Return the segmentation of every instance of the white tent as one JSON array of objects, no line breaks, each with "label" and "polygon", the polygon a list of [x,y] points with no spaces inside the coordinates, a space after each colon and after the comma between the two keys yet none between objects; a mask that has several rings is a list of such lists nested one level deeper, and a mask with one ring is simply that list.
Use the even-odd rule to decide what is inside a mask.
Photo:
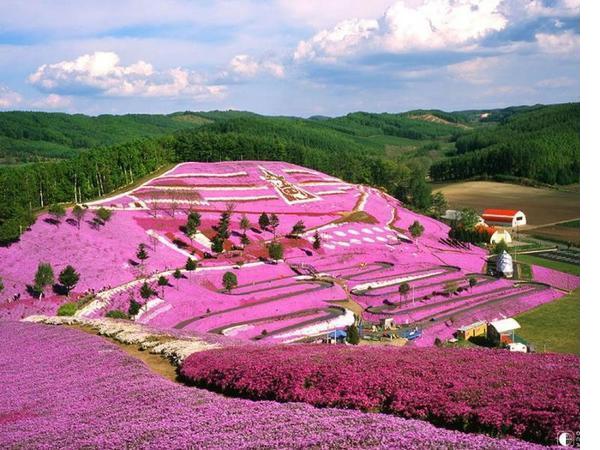
[{"label": "white tent", "polygon": [[496,266],[496,270],[503,275],[508,278],[512,278],[513,274],[513,264],[512,257],[505,250],[497,257]]}]

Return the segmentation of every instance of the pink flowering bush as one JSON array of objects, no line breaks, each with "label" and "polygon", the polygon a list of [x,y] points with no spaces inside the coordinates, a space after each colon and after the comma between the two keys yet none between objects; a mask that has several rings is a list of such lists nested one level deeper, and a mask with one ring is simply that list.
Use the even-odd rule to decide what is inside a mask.
[{"label": "pink flowering bush", "polygon": [[151,372],[145,364],[121,351],[116,345],[102,338],[67,328],[15,322],[0,322],[0,340],[5,344],[0,356],[0,380],[3,390],[0,400],[0,448],[45,449],[51,448],[138,449],[203,448],[217,449],[298,448],[376,449],[383,448],[401,448],[411,450],[441,449],[534,450],[544,448],[513,439],[500,439],[439,429],[426,422],[382,415],[335,409],[324,411],[305,404],[284,404],[225,398],[213,393],[176,384]]},{"label": "pink flowering bush", "polygon": [[516,354],[498,350],[483,350],[420,348],[375,348],[336,346],[295,345],[291,346],[265,346],[226,348],[193,354],[185,360],[180,373],[191,382],[228,394],[254,399],[303,402],[322,407],[348,408],[389,413],[408,418],[422,419],[447,428],[498,435],[508,435],[539,443],[553,443],[558,430],[579,430],[579,360],[577,356],[550,354]]}]

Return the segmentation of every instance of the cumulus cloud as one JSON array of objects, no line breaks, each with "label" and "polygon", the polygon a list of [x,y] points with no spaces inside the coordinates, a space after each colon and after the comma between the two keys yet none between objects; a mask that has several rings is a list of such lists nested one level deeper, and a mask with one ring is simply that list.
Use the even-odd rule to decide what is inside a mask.
[{"label": "cumulus cloud", "polygon": [[96,94],[115,97],[171,97],[188,96],[198,99],[223,95],[225,90],[223,86],[209,84],[204,76],[196,72],[177,67],[163,71],[156,71],[152,65],[144,61],[139,61],[130,65],[120,65],[119,56],[113,52],[95,52],[80,56],[74,60],[42,65],[28,78],[29,82],[44,92],[69,95],[90,94]]},{"label": "cumulus cloud", "polygon": [[340,22],[333,28],[321,31],[308,40],[299,43],[294,54],[295,61],[313,59],[334,60],[339,57],[367,50],[398,53],[427,50],[455,50],[475,42],[493,32],[503,30],[507,24],[507,18],[498,10],[502,0],[435,0],[418,2],[407,0],[400,0],[387,9],[384,15],[378,19],[353,19]]},{"label": "cumulus cloud", "polygon": [[535,36],[537,44],[542,52],[547,53],[561,55],[569,55],[578,56],[579,52],[580,36],[570,31],[559,33],[560,34],[538,33]]},{"label": "cumulus cloud", "polygon": [[258,61],[247,54],[239,54],[232,58],[229,63],[229,69],[233,74],[245,77],[254,77],[262,73],[268,74],[278,78],[283,78],[285,74],[285,70],[282,65],[273,61],[267,60]]},{"label": "cumulus cloud", "polygon": [[22,101],[21,95],[14,91],[13,91],[6,87],[0,85],[0,108],[5,109],[13,107],[18,104]]},{"label": "cumulus cloud", "polygon": [[319,57],[323,59],[334,59],[337,57],[345,55],[358,49],[360,45],[364,43],[374,36],[379,29],[379,25],[377,20],[367,19],[351,19],[340,22],[332,29],[321,31],[308,40],[299,43],[294,53],[294,60],[313,59]]}]

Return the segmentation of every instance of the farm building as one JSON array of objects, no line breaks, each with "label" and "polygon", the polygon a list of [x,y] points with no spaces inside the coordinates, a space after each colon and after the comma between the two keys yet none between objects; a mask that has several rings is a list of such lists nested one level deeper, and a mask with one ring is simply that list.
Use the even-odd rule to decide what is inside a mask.
[{"label": "farm building", "polygon": [[520,328],[520,324],[516,320],[512,318],[506,318],[499,320],[493,321],[489,323],[487,329],[487,333],[488,339],[495,343],[500,344],[500,343],[509,341],[512,342],[514,341],[514,331]]},{"label": "farm building", "polygon": [[526,216],[522,211],[516,210],[492,209],[485,209],[482,215],[482,217],[487,224],[508,227],[514,227],[526,225]]},{"label": "farm building", "polygon": [[457,335],[459,339],[467,340],[472,337],[481,336],[485,336],[487,333],[487,323],[483,321],[472,323],[468,325],[463,326],[458,329],[458,333]]},{"label": "farm building", "polygon": [[491,234],[490,241],[491,244],[496,244],[500,242],[500,241],[504,241],[506,244],[510,244],[512,242],[512,238],[510,234],[507,230],[503,229],[495,229],[493,233]]},{"label": "farm building", "polygon": [[513,264],[512,257],[506,251],[502,251],[502,253],[497,256],[496,263],[496,272],[508,278],[512,278],[513,274]]}]

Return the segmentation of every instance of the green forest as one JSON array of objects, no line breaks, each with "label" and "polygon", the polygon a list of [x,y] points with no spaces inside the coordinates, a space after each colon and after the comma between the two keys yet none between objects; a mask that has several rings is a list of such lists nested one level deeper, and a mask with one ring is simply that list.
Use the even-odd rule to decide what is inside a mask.
[{"label": "green forest", "polygon": [[436,181],[458,180],[487,175],[508,175],[521,178],[527,178],[549,184],[567,184],[579,182],[579,135],[580,109],[578,103],[540,107],[521,110],[500,116],[500,121],[496,126],[480,128],[457,137],[455,142],[456,156],[434,162],[430,168],[430,177]]},{"label": "green forest", "polygon": [[[519,108],[507,113],[493,112],[499,121],[481,120],[478,112],[449,113],[433,110],[422,110],[399,114],[375,114],[359,112],[336,118],[319,117],[308,119],[289,117],[269,117],[240,111],[186,112],[164,115],[87,116],[50,113],[0,112],[0,150],[3,162],[0,166],[0,243],[13,242],[34,220],[37,212],[56,203],[81,203],[92,200],[134,183],[140,178],[170,164],[183,161],[283,160],[319,170],[352,182],[372,185],[383,189],[415,209],[428,213],[439,206],[440,199],[432,196],[427,176],[435,180],[456,179],[496,173],[531,178],[550,183],[577,182],[579,170],[579,104]],[[485,165],[501,155],[506,159],[503,165]]]}]

